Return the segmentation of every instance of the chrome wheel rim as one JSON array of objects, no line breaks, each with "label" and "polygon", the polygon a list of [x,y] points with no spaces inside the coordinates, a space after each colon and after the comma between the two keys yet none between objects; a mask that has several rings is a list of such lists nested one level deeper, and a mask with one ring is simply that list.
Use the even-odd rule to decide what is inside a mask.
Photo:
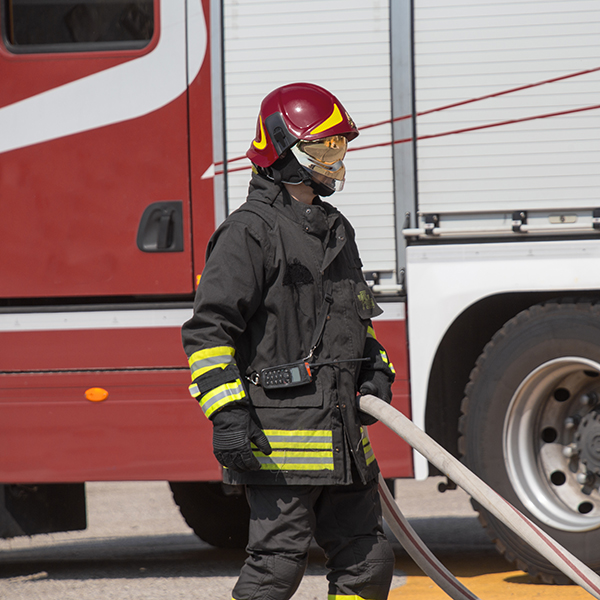
[{"label": "chrome wheel rim", "polygon": [[600,526],[600,382],[600,364],[588,358],[563,357],[546,362],[528,374],[512,397],[505,419],[503,433],[503,452],[511,483],[520,500],[530,513],[543,523],[557,529],[570,532],[588,531]]}]

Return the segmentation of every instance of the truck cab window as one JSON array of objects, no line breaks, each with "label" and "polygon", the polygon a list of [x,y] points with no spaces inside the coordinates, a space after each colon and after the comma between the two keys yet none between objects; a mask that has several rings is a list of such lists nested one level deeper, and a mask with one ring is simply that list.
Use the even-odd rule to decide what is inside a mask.
[{"label": "truck cab window", "polygon": [[148,44],[154,33],[154,0],[4,0],[3,36],[8,49],[16,53],[47,52],[71,52],[142,48]]}]

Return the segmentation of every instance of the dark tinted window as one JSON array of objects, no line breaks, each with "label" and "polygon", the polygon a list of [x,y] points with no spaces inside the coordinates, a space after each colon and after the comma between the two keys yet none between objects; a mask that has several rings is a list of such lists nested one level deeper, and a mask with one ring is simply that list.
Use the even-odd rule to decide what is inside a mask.
[{"label": "dark tinted window", "polygon": [[153,0],[4,0],[5,5],[3,33],[9,49],[19,52],[48,52],[140,48],[146,45],[152,37],[154,30]]}]

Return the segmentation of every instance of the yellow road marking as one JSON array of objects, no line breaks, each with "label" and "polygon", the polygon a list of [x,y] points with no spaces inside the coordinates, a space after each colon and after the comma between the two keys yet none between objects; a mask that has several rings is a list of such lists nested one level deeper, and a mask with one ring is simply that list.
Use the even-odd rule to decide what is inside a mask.
[{"label": "yellow road marking", "polygon": [[[510,566],[502,557],[485,557],[475,560],[473,556],[463,557],[458,556],[450,558],[440,558],[441,562],[456,576],[459,581],[482,600],[504,600],[508,599],[529,600],[540,598],[547,600],[580,600],[589,599],[590,595],[583,589],[575,585],[549,585],[533,583],[527,574]],[[391,591],[387,600],[423,599],[430,600],[448,600],[448,596],[430,579],[426,576],[422,572],[410,558],[402,558],[396,561],[396,568],[407,574],[406,584]]]}]

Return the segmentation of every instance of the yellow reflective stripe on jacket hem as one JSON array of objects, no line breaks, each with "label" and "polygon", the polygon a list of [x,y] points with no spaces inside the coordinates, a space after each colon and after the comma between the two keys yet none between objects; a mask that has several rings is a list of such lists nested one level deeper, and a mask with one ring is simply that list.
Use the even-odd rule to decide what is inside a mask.
[{"label": "yellow reflective stripe on jacket hem", "polygon": [[272,429],[265,429],[264,431],[266,435],[271,436],[300,436],[321,437],[331,439],[332,437],[332,430],[288,430],[282,429],[278,430]]},{"label": "yellow reflective stripe on jacket hem", "polygon": [[234,361],[235,350],[233,347],[221,346],[201,350],[193,353],[189,359],[189,364],[193,380],[205,373],[215,368],[224,368]]},{"label": "yellow reflective stripe on jacket hem", "polygon": [[274,430],[268,429],[264,431],[273,449],[290,448],[312,450],[326,450],[332,448],[332,432],[328,430]]},{"label": "yellow reflective stripe on jacket hem", "polygon": [[261,470],[303,471],[334,471],[333,434],[331,430],[299,430],[265,429],[264,432],[273,450],[271,454],[267,456],[261,452],[252,444],[253,453],[261,465]]},{"label": "yellow reflective stripe on jacket hem", "polygon": [[227,404],[245,398],[245,391],[239,378],[235,380],[236,381],[223,384],[206,393],[201,399],[199,403],[206,416],[209,417],[215,412]]},{"label": "yellow reflective stripe on jacket hem", "polygon": [[[300,449],[308,447],[306,443],[302,442],[276,442],[269,439],[269,442],[272,448],[276,449],[289,448]],[[332,447],[331,441],[330,443],[325,442],[321,443],[311,443],[310,446],[311,449],[320,450],[326,450]]]},{"label": "yellow reflective stripe on jacket hem", "polygon": [[313,471],[320,470],[334,470],[333,457],[333,452],[329,451],[295,452],[297,451],[274,451],[268,456],[258,451],[253,451],[254,455],[261,465],[261,470],[309,470]]}]

